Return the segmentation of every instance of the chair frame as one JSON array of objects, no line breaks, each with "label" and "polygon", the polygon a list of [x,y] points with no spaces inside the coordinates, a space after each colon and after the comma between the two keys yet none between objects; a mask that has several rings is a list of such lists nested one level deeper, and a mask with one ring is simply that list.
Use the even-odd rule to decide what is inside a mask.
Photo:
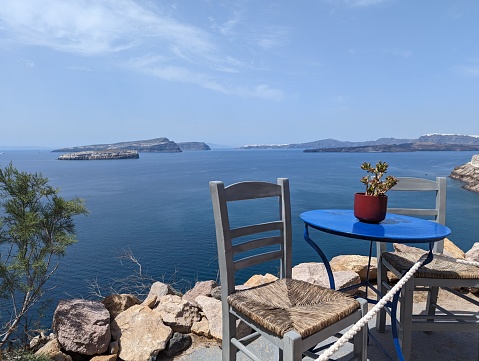
[{"label": "chair frame", "polygon": [[[249,343],[262,336],[278,348],[277,352],[280,360],[291,361],[302,360],[304,352],[309,355],[307,351],[328,338],[337,334],[342,330],[354,324],[367,312],[367,304],[365,300],[360,300],[361,307],[348,316],[310,336],[303,339],[300,334],[295,331],[288,331],[282,338],[266,329],[229,305],[227,301],[228,296],[235,292],[235,271],[271,260],[280,260],[280,278],[292,278],[292,247],[291,212],[289,190],[289,180],[285,178],[277,178],[277,184],[264,182],[241,182],[225,187],[223,182],[213,181],[209,183],[213,206],[217,239],[220,273],[223,323],[222,350],[222,360],[236,360],[237,351],[241,351],[253,360],[260,361],[259,357],[246,347]],[[267,197],[277,197],[279,201],[279,220],[271,222],[231,229],[229,219],[227,202]],[[353,339],[354,348],[353,353],[355,358],[362,360],[367,360],[367,324]],[[259,238],[234,245],[232,241],[235,238],[273,230],[279,231],[280,235],[275,237]],[[248,251],[271,245],[279,245],[280,250],[263,252],[255,255],[234,260],[233,256],[241,252]],[[241,339],[236,339],[236,322],[239,318],[256,332]]]},{"label": "chair frame", "polygon": [[[403,355],[406,361],[410,359],[411,351],[412,331],[442,331],[479,332],[479,313],[457,311],[453,312],[446,310],[437,304],[438,290],[442,288],[459,296],[478,306],[478,302],[452,289],[454,287],[479,287],[479,279],[444,279],[422,278],[414,276],[402,287],[400,298],[399,333]],[[446,177],[437,177],[435,181],[419,178],[398,178],[399,183],[389,191],[432,191],[436,192],[435,208],[426,209],[412,208],[388,208],[389,213],[417,216],[432,216],[435,222],[445,225],[446,207]],[[386,251],[384,243],[377,243],[378,265],[379,269],[377,282],[383,295],[390,287],[387,282],[387,270],[392,271],[398,278],[402,277],[399,271],[382,257],[382,253]],[[426,314],[413,314],[413,294],[415,290],[428,291],[428,296],[425,309]],[[386,311],[382,309],[377,318],[376,326],[379,332],[384,332]],[[443,254],[444,246],[444,240],[434,243],[434,252]]]}]

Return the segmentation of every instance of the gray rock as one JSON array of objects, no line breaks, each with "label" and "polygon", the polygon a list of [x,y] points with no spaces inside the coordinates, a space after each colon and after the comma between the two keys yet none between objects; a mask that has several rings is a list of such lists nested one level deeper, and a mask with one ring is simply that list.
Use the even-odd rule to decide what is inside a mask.
[{"label": "gray rock", "polygon": [[151,300],[155,295],[157,300],[157,302],[160,297],[170,294],[175,294],[174,290],[173,289],[170,285],[157,281],[158,282],[155,282],[151,285],[149,293],[144,301],[145,304],[148,303],[150,308],[153,308],[157,305],[153,303],[152,304]]},{"label": "gray rock", "polygon": [[195,300],[197,296],[201,295],[206,296],[211,296],[211,291],[219,285],[215,282],[216,281],[210,280],[208,281],[197,282],[194,287],[190,290],[187,291],[182,297],[183,299],[188,301],[193,304],[195,304]]},{"label": "gray rock", "polygon": [[[323,263],[310,262],[312,263],[302,263],[293,267],[292,272],[292,278],[329,288],[330,287],[328,274],[327,273],[326,268]],[[356,272],[350,271],[338,271],[333,273],[336,289],[339,289],[360,283],[360,277]],[[356,293],[357,289],[353,288],[345,293],[352,294]]]},{"label": "gray rock", "polygon": [[191,336],[181,333],[177,332],[176,331],[168,342],[166,349],[163,351],[167,357],[171,357],[180,352],[184,350],[185,350],[191,346],[192,342]]},{"label": "gray rock", "polygon": [[217,286],[219,287],[215,287],[211,292],[211,297],[215,298],[216,299],[221,300],[221,286]]},{"label": "gray rock", "polygon": [[166,295],[161,297],[160,297],[158,306],[153,310],[160,314],[163,322],[171,328],[175,332],[189,333],[191,329],[192,323],[200,320],[199,310],[196,306],[176,295]]},{"label": "gray rock", "polygon": [[60,344],[64,350],[87,355],[98,355],[107,351],[111,336],[110,329],[110,313],[101,302],[91,301],[80,299],[74,299],[72,300],[60,300],[53,317],[53,330]]}]

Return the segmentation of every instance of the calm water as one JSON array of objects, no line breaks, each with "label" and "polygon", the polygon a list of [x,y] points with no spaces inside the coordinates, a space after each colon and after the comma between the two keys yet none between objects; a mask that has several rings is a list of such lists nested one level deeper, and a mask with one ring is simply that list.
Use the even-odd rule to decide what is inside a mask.
[{"label": "calm water", "polygon": [[[208,185],[209,180],[221,180],[228,184],[243,180],[263,180],[275,182],[277,176],[290,178],[294,244],[294,263],[319,260],[302,238],[303,226],[298,216],[303,211],[320,208],[352,208],[354,192],[364,190],[359,180],[364,174],[359,166],[364,161],[375,163],[380,159],[390,164],[389,173],[395,176],[413,176],[433,179],[437,176],[448,176],[454,167],[469,162],[474,152],[360,153],[306,153],[296,150],[215,150],[199,152],[185,152],[177,154],[140,154],[140,159],[107,161],[57,161],[58,153],[31,151],[5,151],[0,156],[0,166],[5,166],[11,161],[20,171],[41,172],[50,179],[50,184],[61,189],[61,195],[66,198],[77,196],[84,199],[90,212],[89,217],[79,217],[76,222],[78,243],[69,248],[58,272],[63,284],[50,295],[54,298],[89,297],[87,286],[95,277],[100,284],[107,284],[110,280],[131,274],[132,269],[120,263],[119,257],[127,248],[137,257],[148,274],[157,279],[184,281],[191,286],[196,280],[217,279],[216,249],[213,217]],[[479,238],[479,195],[462,189],[458,181],[448,178],[447,211],[447,224],[452,230],[451,239],[464,250],[468,250]],[[322,240],[321,245],[328,257],[349,253],[368,254],[368,243],[312,233],[313,238]]]}]

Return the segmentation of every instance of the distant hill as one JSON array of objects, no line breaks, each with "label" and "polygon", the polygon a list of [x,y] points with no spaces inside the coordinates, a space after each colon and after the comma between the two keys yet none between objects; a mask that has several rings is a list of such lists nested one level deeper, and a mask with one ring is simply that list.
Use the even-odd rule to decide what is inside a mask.
[{"label": "distant hill", "polygon": [[[248,145],[240,147],[242,149],[303,149],[309,152],[320,151],[323,149],[326,151],[358,151],[371,152],[378,151],[406,151],[429,150],[476,150],[475,146],[479,146],[479,136],[473,135],[437,134],[428,134],[415,139],[387,138],[382,138],[372,141],[355,142],[347,141],[341,141],[333,139],[324,139],[311,142],[295,144],[280,144]],[[471,148],[459,147],[467,145],[473,146]],[[449,145],[447,148],[441,145]]]},{"label": "distant hill", "polygon": [[413,143],[405,143],[396,145],[396,144],[391,145],[387,144],[383,145],[377,145],[354,147],[324,148],[306,149],[303,152],[376,152],[404,152],[427,151],[479,151],[479,145],[471,145],[436,143],[428,143],[417,142]]},{"label": "distant hill", "polygon": [[377,140],[373,141],[354,142],[350,141],[341,141],[329,138],[328,139],[324,139],[310,142],[293,144],[280,144],[250,145],[246,145],[239,148],[244,149],[297,149],[320,148],[328,148],[351,147],[368,146],[372,145],[393,144],[398,144],[414,142],[414,139],[381,138]]},{"label": "distant hill", "polygon": [[174,153],[181,152],[184,150],[210,150],[209,146],[202,142],[192,142],[176,143],[167,138],[163,137],[147,140],[142,140],[123,142],[108,144],[103,144],[79,146],[68,148],[55,149],[53,152],[61,152],[65,153],[70,152],[99,151],[135,150],[138,152],[151,152]]}]

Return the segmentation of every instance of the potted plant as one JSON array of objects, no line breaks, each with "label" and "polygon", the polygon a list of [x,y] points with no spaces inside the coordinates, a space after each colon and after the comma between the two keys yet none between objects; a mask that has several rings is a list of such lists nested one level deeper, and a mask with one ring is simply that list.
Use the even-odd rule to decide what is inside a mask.
[{"label": "potted plant", "polygon": [[354,213],[355,217],[364,222],[375,223],[381,222],[385,218],[387,209],[387,196],[384,194],[390,189],[397,184],[398,180],[394,177],[389,175],[382,179],[387,171],[388,165],[386,162],[379,161],[374,168],[370,163],[365,162],[361,165],[361,169],[365,170],[368,174],[359,180],[366,186],[366,191],[363,193],[356,193],[354,200]]}]

